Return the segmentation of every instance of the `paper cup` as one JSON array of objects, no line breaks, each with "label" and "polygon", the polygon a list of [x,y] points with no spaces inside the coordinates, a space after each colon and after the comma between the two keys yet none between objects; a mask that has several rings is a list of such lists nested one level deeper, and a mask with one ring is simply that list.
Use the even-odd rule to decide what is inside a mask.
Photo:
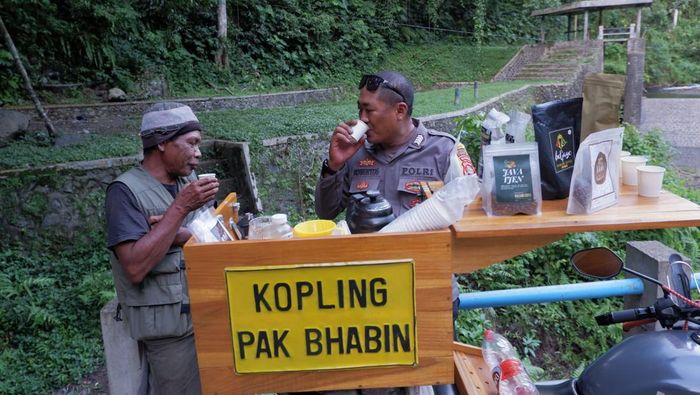
[{"label": "paper cup", "polygon": [[618,164],[618,169],[619,177],[621,178],[623,177],[622,170],[622,158],[625,157],[631,156],[631,153],[628,151],[621,151],[620,156],[620,160]]},{"label": "paper cup", "polygon": [[352,131],[351,136],[355,141],[356,142],[358,142],[367,131],[368,129],[368,125],[364,122],[360,120],[357,120],[357,123],[352,127]]},{"label": "paper cup", "polygon": [[214,173],[203,173],[198,175],[198,179],[209,178],[216,178],[216,174]]},{"label": "paper cup", "polygon": [[637,185],[637,172],[636,168],[639,166],[644,166],[647,162],[647,158],[642,156],[628,156],[621,158],[621,163],[623,179],[623,184],[632,186]]},{"label": "paper cup", "polygon": [[658,197],[661,192],[665,168],[658,166],[644,166],[636,166],[638,181],[638,195],[646,197]]}]

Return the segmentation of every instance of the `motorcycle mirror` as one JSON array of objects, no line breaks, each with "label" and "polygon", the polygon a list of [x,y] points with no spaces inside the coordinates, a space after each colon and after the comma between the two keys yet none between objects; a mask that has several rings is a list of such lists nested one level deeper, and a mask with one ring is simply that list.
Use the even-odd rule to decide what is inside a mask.
[{"label": "motorcycle mirror", "polygon": [[599,279],[608,279],[614,277],[619,274],[623,267],[623,262],[614,252],[607,248],[603,247],[596,247],[578,251],[571,256],[570,261],[576,270],[582,275]]}]

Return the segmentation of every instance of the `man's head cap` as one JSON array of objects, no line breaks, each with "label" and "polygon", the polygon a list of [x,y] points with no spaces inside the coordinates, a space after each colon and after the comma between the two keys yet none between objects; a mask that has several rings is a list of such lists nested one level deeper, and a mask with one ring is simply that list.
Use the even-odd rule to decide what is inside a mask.
[{"label": "man's head cap", "polygon": [[143,116],[140,130],[140,134],[142,141],[143,149],[147,149],[174,138],[182,134],[197,130],[201,130],[201,126],[197,118],[189,106],[175,102],[161,102],[155,104],[149,108]]}]

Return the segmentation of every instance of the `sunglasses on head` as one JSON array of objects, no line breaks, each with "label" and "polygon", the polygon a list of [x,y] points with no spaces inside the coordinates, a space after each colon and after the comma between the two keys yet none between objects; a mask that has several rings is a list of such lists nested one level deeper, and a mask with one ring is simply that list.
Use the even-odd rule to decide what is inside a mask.
[{"label": "sunglasses on head", "polygon": [[359,84],[359,89],[366,87],[368,91],[373,92],[377,90],[380,86],[388,89],[396,93],[401,97],[403,102],[407,103],[405,96],[395,87],[391,83],[376,75],[366,74],[368,75],[363,75]]}]

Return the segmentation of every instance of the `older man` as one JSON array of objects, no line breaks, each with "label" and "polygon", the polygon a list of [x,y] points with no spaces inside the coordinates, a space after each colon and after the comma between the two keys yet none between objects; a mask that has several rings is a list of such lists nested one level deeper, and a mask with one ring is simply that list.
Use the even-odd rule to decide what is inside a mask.
[{"label": "older man", "polygon": [[112,254],[112,271],[119,301],[133,338],[139,342],[140,349],[144,351],[150,372],[150,382],[155,388],[142,388],[142,392],[155,390],[159,394],[197,394],[201,392],[192,325],[182,246],[191,235],[185,227],[195,211],[214,198],[220,184],[213,178],[197,180],[193,172],[198,165],[200,157],[201,127],[190,107],[177,103],[157,103],[142,116],[141,137],[144,153],[143,161],[114,180],[108,187],[106,195],[107,244]]}]

